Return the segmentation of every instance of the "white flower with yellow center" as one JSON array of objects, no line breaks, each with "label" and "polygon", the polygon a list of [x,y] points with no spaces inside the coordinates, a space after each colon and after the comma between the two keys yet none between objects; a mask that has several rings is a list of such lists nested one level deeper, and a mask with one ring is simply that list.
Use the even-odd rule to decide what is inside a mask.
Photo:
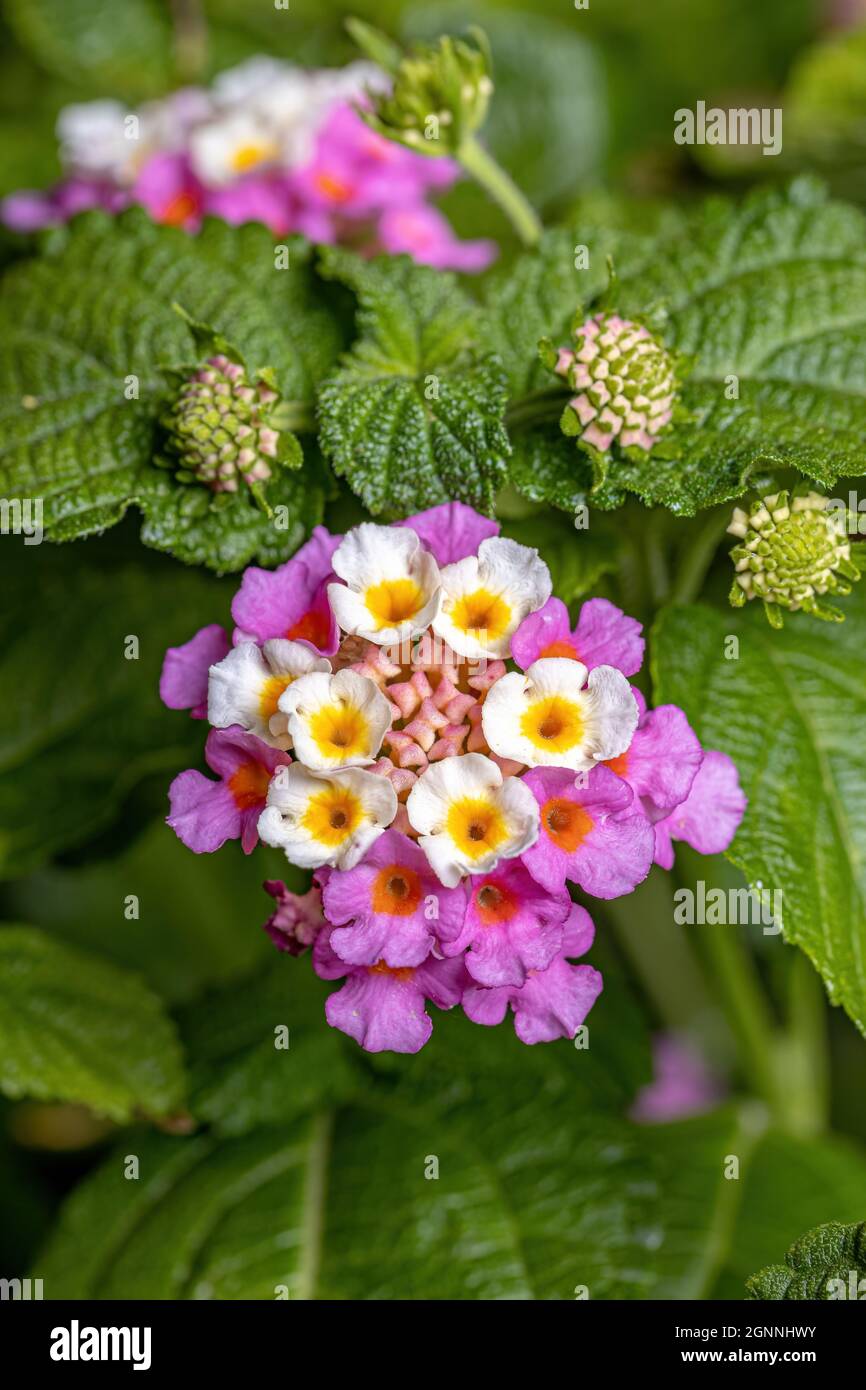
[{"label": "white flower with yellow center", "polygon": [[511,637],[524,618],[542,606],[550,596],[552,588],[549,570],[537,551],[506,538],[487,538],[480,544],[477,556],[469,556],[441,570],[442,597],[438,614],[433,620],[434,631],[458,654],[470,658],[509,656]]},{"label": "white flower with yellow center", "polygon": [[429,766],[414,784],[406,804],[410,823],[420,836],[419,843],[443,885],[454,888],[464,875],[490,872],[500,859],[516,857],[536,841],[539,831],[539,805],[530,790],[516,777],[505,779],[496,763],[483,755],[473,753],[446,759]]},{"label": "white flower with yellow center", "polygon": [[616,667],[601,665],[589,672],[581,662],[560,657],[540,658],[523,673],[507,673],[492,686],[482,708],[482,729],[490,748],[500,756],[533,766],[550,765],[580,771],[589,770],[598,762],[617,757],[628,749],[638,721],[638,709],[627,678]]},{"label": "white flower with yellow center", "polygon": [[189,153],[193,171],[202,182],[210,186],[223,186],[246,174],[258,171],[277,162],[281,154],[280,142],[269,123],[258,114],[237,110],[205,123],[192,132],[189,143]]},{"label": "white flower with yellow center", "polygon": [[434,619],[439,606],[440,584],[439,568],[433,555],[423,548],[417,534],[409,528],[381,526],[373,523],[362,523],[347,534],[333,555],[332,569],[346,583],[328,585],[328,597],[337,621],[344,631],[380,645],[394,645],[421,633]]},{"label": "white flower with yellow center", "polygon": [[373,763],[392,720],[391,705],[373,680],[349,669],[344,669],[333,675],[317,672],[304,676],[286,688],[279,698],[279,709],[288,721],[288,729],[297,757],[309,768],[322,771]]},{"label": "white flower with yellow center", "polygon": [[378,837],[394,819],[397,809],[396,793],[387,778],[358,768],[349,768],[329,773],[315,772],[296,762],[278,770],[270,782],[266,805],[258,821],[258,834],[266,844],[283,849],[289,861],[302,868],[315,868],[327,865],[346,871],[356,865]]},{"label": "white flower with yellow center", "polygon": [[278,708],[279,700],[289,685],[312,672],[327,673],[331,670],[330,661],[319,656],[303,643],[287,639],[272,639],[260,646],[253,642],[244,642],[233,648],[223,660],[210,667],[208,686],[208,720],[216,729],[239,725],[272,746],[285,750],[291,746],[287,715]]},{"label": "white flower with yellow center", "polygon": [[132,183],[139,164],[142,151],[135,125],[128,120],[132,113],[122,104],[108,98],[89,102],[71,104],[63,108],[58,116],[56,128],[60,144],[60,156],[65,168],[84,176],[115,181],[121,184]]}]

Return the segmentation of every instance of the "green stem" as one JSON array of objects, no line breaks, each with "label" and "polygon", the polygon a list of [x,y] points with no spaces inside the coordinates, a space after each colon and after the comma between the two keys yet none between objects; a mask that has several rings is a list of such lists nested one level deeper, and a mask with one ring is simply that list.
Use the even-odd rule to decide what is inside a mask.
[{"label": "green stem", "polygon": [[540,239],[543,229],[542,224],[535,211],[524,195],[510,177],[472,135],[463,141],[457,155],[458,160],[466,171],[504,212],[525,245],[534,246]]},{"label": "green stem", "polygon": [[505,420],[506,426],[511,429],[543,422],[558,422],[569,393],[557,386],[536,390],[516,399],[507,406]]},{"label": "green stem", "polygon": [[208,45],[208,35],[207,22],[201,0],[171,0],[175,64],[178,75],[185,82],[195,82],[201,80],[206,66]]},{"label": "green stem", "polygon": [[797,949],[789,960],[788,999],[788,1014],[789,1028],[780,1046],[781,1052],[780,1062],[789,1081],[789,1121],[793,1130],[806,1136],[821,1133],[827,1126],[829,1103],[829,1086],[825,998],[822,983],[808,958]]},{"label": "green stem", "polygon": [[708,925],[692,928],[718,992],[718,996],[738,1045],[744,1075],[777,1116],[785,1115],[787,1107],[780,1085],[776,1063],[777,1037],[769,1007],[752,959],[735,926]]},{"label": "green stem", "polygon": [[676,576],[668,598],[673,603],[690,604],[698,597],[723,535],[725,527],[730,516],[730,508],[713,509],[707,518],[697,527],[683,548]]},{"label": "green stem", "polygon": [[612,924],[618,940],[634,971],[639,976],[655,1010],[665,1026],[673,1030],[683,1030],[692,1026],[697,1016],[708,1011],[710,1004],[700,972],[688,950],[683,929],[674,922],[674,906],[670,878],[655,868],[648,878],[627,898],[613,899],[605,902],[603,912]]},{"label": "green stem", "polygon": [[645,524],[645,555],[651,595],[654,607],[659,608],[666,600],[670,590],[670,579],[666,549],[668,524],[669,519],[668,514],[659,509],[648,513]]}]

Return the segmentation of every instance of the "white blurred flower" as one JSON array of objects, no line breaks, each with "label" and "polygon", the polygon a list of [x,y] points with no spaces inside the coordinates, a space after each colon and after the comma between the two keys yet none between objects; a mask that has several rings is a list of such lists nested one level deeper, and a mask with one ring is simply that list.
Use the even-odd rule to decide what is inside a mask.
[{"label": "white blurred flower", "polygon": [[57,119],[56,130],[60,145],[60,157],[64,167],[81,175],[127,183],[133,181],[141,155],[137,117],[121,103],[111,100],[98,100],[92,102],[71,104],[61,110]]}]

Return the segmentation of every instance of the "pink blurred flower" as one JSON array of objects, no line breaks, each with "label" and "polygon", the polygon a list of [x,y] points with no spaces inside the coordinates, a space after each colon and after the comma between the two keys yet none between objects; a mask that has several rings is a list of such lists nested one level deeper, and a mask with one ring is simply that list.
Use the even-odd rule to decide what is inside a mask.
[{"label": "pink blurred flower", "polygon": [[724,1096],[724,1088],[712,1075],[703,1057],[688,1041],[674,1034],[657,1034],[653,1041],[654,1080],[639,1091],[631,1110],[631,1117],[641,1123],[664,1123],[701,1113],[713,1107]]}]

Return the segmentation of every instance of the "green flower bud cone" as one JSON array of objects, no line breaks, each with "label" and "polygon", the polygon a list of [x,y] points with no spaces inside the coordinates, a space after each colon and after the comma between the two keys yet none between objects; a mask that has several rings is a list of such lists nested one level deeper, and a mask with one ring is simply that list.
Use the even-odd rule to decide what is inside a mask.
[{"label": "green flower bud cone", "polygon": [[456,156],[467,139],[484,124],[493,87],[488,50],[480,35],[473,43],[443,35],[435,44],[417,45],[401,59],[394,73],[392,92],[371,94],[371,109],[359,112],[372,128],[420,153],[432,156]]},{"label": "green flower bud cone", "polygon": [[195,371],[183,385],[164,423],[168,431],[170,448],[180,465],[179,476],[186,481],[198,481],[216,492],[236,492],[242,482],[250,486],[266,482],[271,476],[277,455],[280,432],[271,423],[274,409],[280,400],[278,392],[261,379],[250,381],[244,367],[223,354],[208,357],[203,367]]},{"label": "green flower bud cone", "polygon": [[822,600],[826,594],[849,594],[852,582],[861,576],[851,557],[845,513],[830,507],[827,496],[799,489],[790,495],[786,490],[754,501],[749,510],[735,509],[728,531],[743,541],[730,552],[737,573],[730,594],[731,605],[742,608],[749,599],[762,599],[768,621],[776,628],[783,626],[782,610],[803,611],[826,621],[843,621],[844,613]]}]

